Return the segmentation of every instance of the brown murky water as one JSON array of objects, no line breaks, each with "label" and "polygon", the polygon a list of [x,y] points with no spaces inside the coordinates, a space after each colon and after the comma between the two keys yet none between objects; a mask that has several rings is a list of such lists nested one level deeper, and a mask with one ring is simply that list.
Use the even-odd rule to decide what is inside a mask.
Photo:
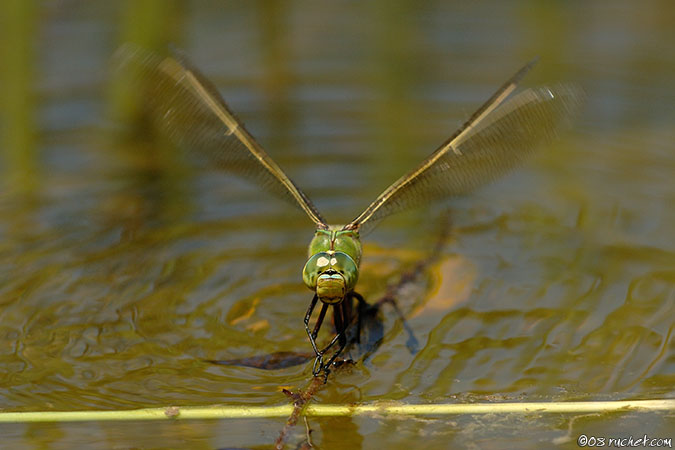
[{"label": "brown murky water", "polygon": [[[311,296],[299,277],[313,229],[305,216],[229,175],[185,165],[183,157],[160,140],[128,133],[123,90],[112,82],[108,61],[115,48],[125,40],[178,43],[214,82],[260,142],[333,223],[349,221],[389,184],[437,146],[520,65],[538,53],[542,60],[523,85],[576,82],[587,90],[587,104],[575,127],[522,169],[473,195],[450,202],[453,236],[441,259],[400,302],[421,345],[414,355],[406,347],[407,335],[390,310],[383,310],[385,338],[372,357],[330,381],[315,400],[324,403],[398,401],[417,403],[671,398],[675,396],[675,159],[674,8],[670,2],[600,2],[593,5],[490,2],[481,6],[406,2],[272,4],[263,2],[221,5],[197,2],[118,3],[61,1],[23,11],[3,5],[4,55],[3,168],[0,214],[0,409],[15,411],[121,409],[173,405],[285,405],[280,387],[303,388],[311,375],[311,364],[270,371],[208,364],[203,359],[233,359],[271,352],[309,350],[301,320]],[[416,419],[344,418],[311,419],[314,443],[324,448],[366,447],[408,448],[423,440],[428,448],[540,448],[562,443],[574,448],[578,434],[672,436],[673,412],[656,414],[449,417]],[[0,425],[4,442],[12,448],[162,448],[265,447],[275,441],[283,419],[214,422]],[[434,243],[441,206],[391,218],[367,238],[359,291],[376,299],[401,272],[425,256]],[[289,437],[290,449],[304,438],[304,425]]]}]

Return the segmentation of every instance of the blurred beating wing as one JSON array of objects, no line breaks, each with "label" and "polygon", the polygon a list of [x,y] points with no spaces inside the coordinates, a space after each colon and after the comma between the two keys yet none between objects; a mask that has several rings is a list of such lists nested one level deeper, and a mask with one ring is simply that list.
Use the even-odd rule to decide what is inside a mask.
[{"label": "blurred beating wing", "polygon": [[325,221],[307,197],[266,153],[229,109],[212,84],[181,55],[163,58],[131,44],[125,44],[116,53],[116,64],[122,70],[129,72],[142,91],[144,106],[148,107],[152,116],[176,144],[205,158],[212,164],[254,182],[267,191],[300,207],[319,228],[327,228]]},{"label": "blurred beating wing", "polygon": [[358,230],[363,234],[369,231],[383,218],[391,214],[436,200],[466,193],[497,178],[520,163],[539,146],[551,140],[561,126],[577,111],[583,97],[581,89],[566,85],[528,89],[505,102],[506,97],[515,89],[518,82],[536,62],[536,60],[526,65],[501,87],[461,128],[415,169],[399,179],[388,188],[360,215],[344,228]]}]

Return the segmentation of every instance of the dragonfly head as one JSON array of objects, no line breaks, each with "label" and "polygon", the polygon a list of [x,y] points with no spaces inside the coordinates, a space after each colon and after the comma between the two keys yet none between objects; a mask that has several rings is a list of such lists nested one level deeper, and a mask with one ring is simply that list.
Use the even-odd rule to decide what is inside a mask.
[{"label": "dragonfly head", "polygon": [[325,252],[319,252],[311,256],[305,265],[303,272],[303,281],[311,290],[315,291],[320,300],[325,303],[331,304],[340,303],[348,292],[354,289],[358,276],[358,269],[356,264],[350,256],[345,253],[337,251],[327,251]]}]

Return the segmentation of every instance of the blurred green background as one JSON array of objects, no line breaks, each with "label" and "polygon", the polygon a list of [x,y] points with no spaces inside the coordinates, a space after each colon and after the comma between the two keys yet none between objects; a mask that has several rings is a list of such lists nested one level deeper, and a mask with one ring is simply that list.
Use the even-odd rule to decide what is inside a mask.
[{"label": "blurred green background", "polygon": [[[311,374],[309,364],[275,371],[210,365],[202,360],[240,358],[269,352],[309,350],[301,320],[311,296],[300,276],[313,226],[302,214],[230,175],[185,164],[184,155],[147,130],[138,116],[138,100],[114,72],[109,59],[121,43],[130,41],[162,52],[170,42],[183,49],[217,86],[249,130],[334,224],[351,220],[383,189],[432,151],[517,68],[537,54],[542,60],[522,84],[532,86],[564,81],[581,84],[588,96],[584,111],[570,131],[517,172],[465,198],[451,201],[452,239],[442,257],[411,295],[399,299],[422,346],[416,355],[406,350],[406,334],[391,312],[384,310],[385,339],[373,357],[331,380],[315,399],[324,403],[397,401],[411,402],[548,401],[675,397],[675,181],[675,6],[671,1],[521,2],[416,2],[411,0],[286,2],[3,0],[0,13],[0,409],[14,411],[112,409],[219,403],[253,405],[286,404],[279,387],[303,388]],[[673,412],[647,415],[459,417],[397,420],[376,418],[310,419],[314,442],[324,448],[363,447],[411,448],[424,440],[425,447],[504,448],[576,447],[576,435],[674,437]],[[275,420],[121,424],[1,425],[0,432],[8,448],[161,448],[268,447],[285,421]],[[432,248],[442,205],[390,218],[366,239],[359,291],[371,300]],[[289,438],[291,448],[305,437],[302,424]]]}]

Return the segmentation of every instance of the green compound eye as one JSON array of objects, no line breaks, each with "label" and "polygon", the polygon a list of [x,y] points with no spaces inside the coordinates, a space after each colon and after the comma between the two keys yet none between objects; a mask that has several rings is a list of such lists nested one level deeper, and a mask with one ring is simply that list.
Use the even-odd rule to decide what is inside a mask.
[{"label": "green compound eye", "polygon": [[319,274],[327,269],[326,265],[328,264],[330,256],[327,252],[319,252],[310,257],[303,269],[303,281],[309,289],[314,290],[316,289],[316,284]]},{"label": "green compound eye", "polygon": [[334,272],[341,275],[345,281],[345,288],[347,292],[353,289],[358,279],[358,269],[353,259],[343,252],[330,252],[319,252],[309,258],[303,270],[303,281],[309,289],[315,290],[317,286],[317,280],[321,274],[328,272],[330,273]]},{"label": "green compound eye", "polygon": [[330,268],[342,275],[345,280],[345,287],[347,292],[351,291],[355,287],[358,277],[358,269],[353,259],[345,253],[341,252],[334,252],[330,261]]}]

